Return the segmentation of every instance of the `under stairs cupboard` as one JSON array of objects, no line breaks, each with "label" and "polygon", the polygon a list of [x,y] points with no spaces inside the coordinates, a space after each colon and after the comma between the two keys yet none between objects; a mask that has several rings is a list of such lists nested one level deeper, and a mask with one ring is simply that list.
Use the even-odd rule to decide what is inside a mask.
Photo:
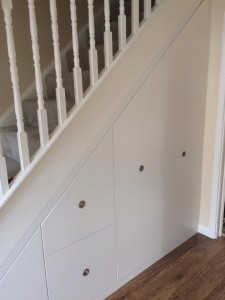
[{"label": "under stairs cupboard", "polygon": [[[205,88],[207,63],[207,33],[208,7],[206,2],[196,12],[177,37],[151,70],[147,71],[139,86],[129,98],[129,102],[109,127],[108,132],[86,161],[74,178],[69,180],[68,185],[64,184],[62,193],[43,216],[40,222],[32,228],[34,235],[0,281],[0,300],[102,300],[121,286],[197,232],[200,200],[204,113]],[[71,170],[74,165],[71,160]]]}]

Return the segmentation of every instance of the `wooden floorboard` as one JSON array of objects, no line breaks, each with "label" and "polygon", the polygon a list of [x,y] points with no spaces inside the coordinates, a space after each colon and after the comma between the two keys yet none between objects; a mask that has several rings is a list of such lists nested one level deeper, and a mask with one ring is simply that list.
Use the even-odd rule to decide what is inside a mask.
[{"label": "wooden floorboard", "polygon": [[204,299],[211,300],[225,300],[225,238],[221,238],[214,240],[208,238],[200,234],[197,234],[149,268],[105,300],[172,300],[176,299],[185,300],[200,300]]}]

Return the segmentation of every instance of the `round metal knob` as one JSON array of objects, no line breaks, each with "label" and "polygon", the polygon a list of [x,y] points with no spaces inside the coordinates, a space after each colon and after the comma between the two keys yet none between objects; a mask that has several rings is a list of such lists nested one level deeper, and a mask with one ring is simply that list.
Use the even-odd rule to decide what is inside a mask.
[{"label": "round metal knob", "polygon": [[182,153],[182,157],[185,157],[186,156],[186,152],[184,150]]},{"label": "round metal knob", "polygon": [[89,275],[90,271],[89,269],[85,269],[83,272],[83,276],[85,277]]},{"label": "round metal knob", "polygon": [[144,166],[142,164],[139,168],[139,171],[142,172],[144,171]]},{"label": "round metal knob", "polygon": [[83,200],[79,202],[79,208],[81,208],[81,209],[85,207],[86,206],[86,202]]}]

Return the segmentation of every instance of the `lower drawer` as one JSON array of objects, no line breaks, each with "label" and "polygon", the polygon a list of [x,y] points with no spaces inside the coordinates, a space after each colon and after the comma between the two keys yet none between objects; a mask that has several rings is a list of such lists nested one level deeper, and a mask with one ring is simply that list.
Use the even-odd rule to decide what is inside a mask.
[{"label": "lower drawer", "polygon": [[116,263],[115,238],[115,226],[113,225],[74,245],[46,259],[46,263],[47,279],[49,295],[49,300],[89,300],[94,299],[105,290],[116,283],[117,272]]}]

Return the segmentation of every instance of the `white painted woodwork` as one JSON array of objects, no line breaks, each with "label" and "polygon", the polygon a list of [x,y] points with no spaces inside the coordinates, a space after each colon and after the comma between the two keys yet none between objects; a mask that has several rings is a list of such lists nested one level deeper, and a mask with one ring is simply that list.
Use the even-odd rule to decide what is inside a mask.
[{"label": "white painted woodwork", "polygon": [[[24,235],[42,222],[48,216],[45,222],[58,210],[57,217],[49,226],[49,237],[56,233],[60,243],[75,227],[78,233],[90,222],[94,226],[101,223],[104,218],[112,216],[114,209],[110,207],[111,213],[107,216],[108,210],[113,201],[112,173],[113,167],[112,153],[114,153],[116,213],[115,224],[104,229],[100,228],[108,225],[101,224],[97,233],[90,232],[90,227],[76,243],[71,239],[71,244],[61,244],[58,252],[46,257],[47,282],[49,290],[49,300],[104,299],[101,295],[105,290],[117,288],[147,267],[194,233],[198,218],[200,194],[202,134],[204,107],[204,88],[207,48],[207,22],[210,10],[196,10],[200,2],[195,1],[195,6],[187,2],[172,0],[174,4],[173,9],[166,3],[168,9],[159,11],[158,19],[153,17],[151,29],[147,28],[138,38],[139,43],[133,45],[104,81],[104,92],[101,88],[93,94],[93,98],[82,109],[81,114],[68,125],[64,134],[60,135],[43,159],[30,174],[29,179],[34,185],[24,183],[22,187],[18,187],[18,192],[5,207],[7,214],[0,210],[0,261],[3,266],[4,257],[11,256],[19,242],[19,234]],[[22,253],[0,283],[0,293],[7,300],[34,299],[33,294],[37,295],[37,299],[47,299],[44,278],[43,256],[40,230],[36,241]],[[93,199],[93,204],[88,217],[73,214],[73,209],[77,209],[78,200],[71,203],[80,191],[79,200],[86,200],[86,196]],[[95,208],[102,208],[99,198],[104,196],[112,199],[99,215]],[[114,144],[111,132],[96,150],[97,146],[113,125],[116,122],[113,128]],[[69,197],[67,209],[62,205],[64,196],[68,193]],[[64,225],[64,219],[74,217],[70,227]],[[56,203],[75,176],[77,176],[58,203]],[[154,55],[161,49],[164,54],[154,60]],[[62,171],[51,178],[56,167]],[[83,277],[83,271],[88,268],[90,272],[88,276]],[[153,44],[156,28],[160,34]],[[144,172],[139,172],[140,164],[144,164]],[[187,25],[185,24],[193,12],[196,12]],[[183,151],[187,152],[187,157],[180,157]],[[186,25],[179,35],[177,36],[184,24]],[[177,37],[174,42],[170,36]],[[152,64],[146,69],[147,62]],[[134,60],[139,53],[139,60]],[[55,204],[52,212],[48,213]],[[48,162],[47,172],[45,167]],[[29,220],[32,225],[28,226]]]},{"label": "white painted woodwork", "polygon": [[94,14],[94,9],[93,0],[88,0],[88,10],[89,28],[90,46],[89,55],[90,75],[90,80],[91,86],[94,86],[98,79],[98,61],[97,52],[95,44],[95,33]]},{"label": "white painted woodwork", "polygon": [[[42,225],[45,256],[49,256],[58,251],[97,231],[114,223],[114,193],[113,170],[113,147],[112,132],[110,132],[91,157],[78,175],[64,194],[57,205],[49,215]],[[82,200],[86,202],[85,208],[79,208],[79,204]]]},{"label": "white painted woodwork", "polygon": [[32,44],[33,57],[35,72],[36,88],[37,94],[38,108],[38,112],[37,110],[39,128],[40,142],[41,147],[44,148],[46,144],[49,140],[48,128],[47,113],[45,107],[43,93],[43,87],[41,70],[40,61],[40,57],[38,40],[38,36],[36,19],[35,6],[34,4],[35,0],[28,0],[29,13],[30,29]]},{"label": "white painted woodwork", "polygon": [[[115,187],[117,234],[118,268],[118,276],[119,280],[133,272],[139,267],[158,254],[162,250],[163,244],[163,155],[164,129],[165,86],[165,59],[163,59],[153,72],[148,77],[145,82],[114,126],[115,180]],[[139,172],[139,166],[144,165],[144,172]]]},{"label": "white painted woodwork", "polygon": [[0,295],[2,300],[48,300],[47,293],[45,273],[44,265],[43,252],[42,248],[41,233],[39,229],[31,239],[16,260],[0,282]]},{"label": "white painted woodwork", "polygon": [[148,19],[148,18],[151,14],[151,0],[144,0],[144,19]]},{"label": "white painted woodwork", "polygon": [[139,27],[139,0],[131,0],[131,20],[132,30],[132,34],[134,34],[138,31]]},{"label": "white painted woodwork", "polygon": [[109,0],[104,0],[104,7],[105,23],[104,42],[105,63],[105,65],[106,69],[107,68],[111,65],[113,58],[112,38],[112,33],[110,27],[110,4]]},{"label": "white painted woodwork", "polygon": [[[0,278],[2,277],[20,251],[17,246],[23,244],[23,237],[27,235],[27,231],[33,232],[44,220],[70,183],[107,133],[130,101],[149,74],[185,25],[200,5],[201,0],[184,1],[176,0],[164,1],[164,4],[148,25],[138,32],[138,41],[128,48],[126,54],[121,57],[121,61],[112,68],[102,79],[101,84],[102,88],[94,89],[88,100],[76,116],[72,116],[66,128],[59,128],[58,135],[53,144],[46,145],[46,151],[43,156],[37,157],[35,166],[29,174],[20,174],[24,184],[16,184],[16,191],[7,194],[4,200],[5,206],[0,211],[0,266]],[[206,22],[204,29],[208,27]],[[55,172],[56,168],[61,172]],[[157,39],[154,38],[157,32]],[[206,15],[209,16],[209,10]]]},{"label": "white painted woodwork", "polygon": [[[64,299],[69,300],[78,300],[97,299],[97,296],[103,291],[116,283],[116,279],[117,271],[116,273],[115,232],[115,226],[112,226],[64,250],[57,254],[46,259],[47,280],[49,292],[49,300],[60,300]],[[89,269],[90,271],[89,275],[85,277],[83,275],[84,269]]]},{"label": "white painted woodwork", "polygon": [[12,12],[12,0],[2,0],[1,5],[2,3],[2,7],[4,14],[4,18],[6,31],[7,43],[8,53],[10,65],[10,69],[12,85],[13,89],[15,111],[17,123],[17,128],[18,132],[17,134],[19,153],[20,160],[21,170],[24,171],[30,163],[27,136],[26,132],[24,130],[24,126],[22,109],[20,92],[19,83],[18,71],[16,59],[16,52],[15,48],[13,30],[11,10]]},{"label": "white painted woodwork", "polygon": [[60,54],[59,39],[58,27],[57,12],[56,0],[50,0],[50,10],[52,26],[52,34],[54,50],[55,69],[56,71],[56,84],[57,82],[56,93],[57,106],[58,116],[58,122],[61,127],[66,119],[67,119],[66,106],[65,89],[63,88],[62,75],[62,70]]},{"label": "white painted woodwork", "polygon": [[[165,246],[173,245],[175,241],[186,234],[191,231],[195,231],[198,226],[199,219],[201,184],[202,156],[203,138],[205,89],[207,52],[208,30],[206,25],[208,21],[208,6],[203,5],[202,9],[198,10],[179,36],[170,48],[167,55],[167,95],[166,118],[165,168],[165,195],[166,197],[164,222],[165,226],[164,235]],[[181,157],[184,151],[186,152],[186,157]]]},{"label": "white painted woodwork", "polygon": [[1,205],[1,200],[4,196],[4,195],[8,190],[9,189],[8,180],[6,164],[5,158],[4,157],[2,151],[1,140],[0,142],[0,207]]},{"label": "white painted woodwork", "polygon": [[119,46],[119,50],[123,50],[123,49],[126,45],[126,22],[125,7],[124,0],[120,0],[119,5],[121,6],[119,7],[120,13],[118,17],[118,28]]},{"label": "white painted woodwork", "polygon": [[72,29],[72,41],[73,45],[74,63],[74,67],[73,71],[74,81],[75,101],[76,105],[78,106],[83,98],[83,91],[82,76],[82,72],[80,67],[79,54],[78,32],[77,29],[77,13],[76,4],[75,0],[70,0],[71,21]]}]

